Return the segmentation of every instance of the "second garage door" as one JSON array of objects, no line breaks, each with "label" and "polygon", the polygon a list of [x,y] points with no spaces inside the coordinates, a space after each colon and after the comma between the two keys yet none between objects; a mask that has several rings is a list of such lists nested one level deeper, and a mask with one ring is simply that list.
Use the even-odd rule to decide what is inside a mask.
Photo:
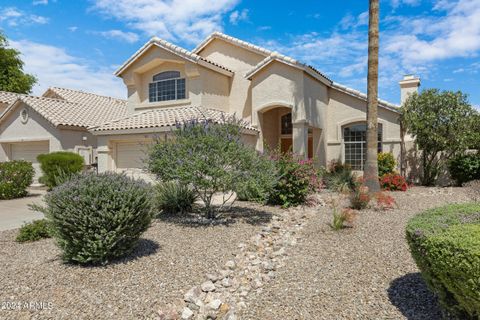
[{"label": "second garage door", "polygon": [[38,142],[29,142],[13,143],[11,146],[11,160],[23,160],[31,162],[35,170],[34,183],[37,183],[39,178],[42,174],[40,167],[40,165],[37,160],[37,155],[42,154],[49,153],[49,141],[40,141]]},{"label": "second garage door", "polygon": [[144,161],[147,157],[148,147],[151,142],[141,141],[137,141],[133,142],[122,142],[116,143],[115,161],[117,172],[125,172],[129,176],[136,178],[140,178],[148,181],[152,181],[152,176],[148,175],[143,168],[145,167]]}]

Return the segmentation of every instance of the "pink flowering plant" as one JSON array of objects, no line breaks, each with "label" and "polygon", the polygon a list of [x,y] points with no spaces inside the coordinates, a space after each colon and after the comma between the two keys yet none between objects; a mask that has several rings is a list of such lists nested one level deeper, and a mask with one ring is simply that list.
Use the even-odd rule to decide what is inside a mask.
[{"label": "pink flowering plant", "polygon": [[279,176],[278,181],[275,186],[272,193],[269,198],[269,203],[279,205],[283,207],[288,207],[300,205],[306,203],[308,195],[322,188],[322,183],[314,166],[312,159],[304,159],[290,152],[288,153],[282,153],[278,151],[272,153],[271,158],[276,164]]}]

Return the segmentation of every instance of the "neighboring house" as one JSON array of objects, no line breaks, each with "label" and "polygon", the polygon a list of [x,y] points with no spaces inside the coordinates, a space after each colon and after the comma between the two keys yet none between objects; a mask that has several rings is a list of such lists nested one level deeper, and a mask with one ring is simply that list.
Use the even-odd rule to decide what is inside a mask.
[{"label": "neighboring house", "polygon": [[[26,160],[32,162],[36,170],[35,180],[37,180],[40,174],[39,166],[36,158],[39,154],[65,150],[76,152],[83,156],[87,165],[95,161],[96,138],[86,129],[114,119],[127,115],[126,101],[68,89],[56,88],[49,88],[42,97],[36,97],[18,94],[0,116],[0,161],[9,160]],[[0,99],[8,94],[0,91]]]},{"label": "neighboring house", "polygon": [[[194,118],[207,118],[221,123],[224,114],[234,114],[245,121],[245,141],[259,150],[279,148],[284,151],[291,149],[298,154],[317,159],[317,163],[324,166],[331,160],[336,159],[348,163],[356,170],[362,170],[365,156],[365,143],[366,95],[334,82],[317,70],[296,60],[226,35],[216,31],[191,52],[155,37],[150,40],[122,65],[115,74],[124,80],[129,101],[115,100],[118,104],[104,105],[112,114],[100,116],[95,95],[65,89],[51,88],[45,93],[43,98],[19,98],[0,119],[0,140],[2,146],[16,136],[18,140],[23,134],[18,127],[22,122],[22,107],[32,100],[39,99],[46,102],[45,108],[57,109],[54,105],[61,103],[68,104],[70,109],[65,114],[83,114],[81,119],[72,116],[67,126],[76,128],[83,139],[80,144],[57,145],[53,150],[64,149],[75,150],[75,146],[90,146],[97,157],[99,171],[116,171],[141,172],[145,147],[155,139],[166,137],[175,123]],[[379,125],[379,149],[392,153],[400,159],[400,131],[397,106],[384,101],[379,101],[378,119]],[[421,84],[418,78],[408,77],[401,82],[402,101]],[[60,141],[67,131],[62,121],[53,122],[57,132],[50,134]],[[45,120],[49,116],[37,112]]]}]

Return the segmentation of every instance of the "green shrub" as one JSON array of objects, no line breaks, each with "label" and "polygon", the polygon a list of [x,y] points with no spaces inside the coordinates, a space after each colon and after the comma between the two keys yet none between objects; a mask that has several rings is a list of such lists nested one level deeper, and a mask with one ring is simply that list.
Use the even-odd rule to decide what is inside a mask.
[{"label": "green shrub", "polygon": [[284,208],[303,204],[307,201],[307,196],[321,187],[321,181],[311,159],[308,160],[300,159],[292,153],[280,153],[276,152],[272,157],[276,164],[278,172],[279,178],[268,200],[270,204],[280,205]]},{"label": "green shrub", "polygon": [[452,318],[465,319],[478,319],[480,315],[480,203],[472,203],[470,204],[457,204],[429,210],[418,215],[410,220],[407,226],[406,233],[407,240],[413,257],[422,273],[422,275],[430,289],[437,295],[442,306]]},{"label": "green shrub", "polygon": [[275,162],[264,156],[259,156],[254,159],[251,167],[246,178],[238,183],[235,189],[238,199],[244,201],[251,201],[261,203],[266,203],[273,191],[278,181],[278,174]]},{"label": "green shrub", "polygon": [[455,180],[458,185],[474,180],[480,179],[480,151],[475,154],[465,154],[459,155],[450,160],[448,164],[448,168],[451,176]]},{"label": "green shrub", "polygon": [[381,177],[387,174],[393,173],[396,165],[396,162],[394,157],[392,153],[383,152],[379,152],[381,153],[378,153],[378,169],[379,177]]},{"label": "green shrub", "polygon": [[191,211],[196,200],[197,196],[190,187],[181,184],[173,181],[166,182],[160,183],[156,186],[156,206],[164,213],[168,213],[173,214],[180,213],[182,214]]},{"label": "green shrub", "polygon": [[[249,177],[255,160],[258,156],[255,150],[242,142],[242,126],[235,118],[224,119],[223,124],[218,124],[204,119],[188,121],[173,131],[173,138],[166,141],[160,140],[151,148],[147,163],[148,170],[156,175],[160,181],[177,181],[182,184],[191,186],[205,206],[206,218],[215,219],[220,208],[224,207],[233,196],[233,192],[239,183]],[[223,203],[218,207],[214,207],[212,201],[215,193],[231,194],[225,197]]]},{"label": "green shrub", "polygon": [[22,197],[26,196],[28,194],[27,189],[32,183],[35,172],[30,162],[20,160],[18,161],[0,162],[0,199],[10,199]]},{"label": "green shrub", "polygon": [[16,242],[26,242],[35,241],[39,240],[43,238],[51,238],[50,231],[49,222],[45,219],[40,220],[36,220],[29,223],[24,224],[19,230],[19,232],[16,238]]},{"label": "green shrub", "polygon": [[106,264],[112,259],[126,255],[134,249],[140,236],[149,227],[152,217],[151,192],[151,186],[142,181],[129,178],[123,175],[111,173],[103,173],[98,175],[88,174],[74,176],[63,184],[55,188],[45,196],[45,207],[32,206],[37,210],[43,212],[51,224],[52,235],[56,240],[63,253],[63,257],[65,261],[85,264],[94,263]]},{"label": "green shrub", "polygon": [[37,157],[37,159],[40,163],[43,174],[39,181],[51,189],[62,183],[72,175],[76,174],[82,171],[84,164],[83,158],[78,154],[71,152],[60,151],[47,154],[42,154]]}]

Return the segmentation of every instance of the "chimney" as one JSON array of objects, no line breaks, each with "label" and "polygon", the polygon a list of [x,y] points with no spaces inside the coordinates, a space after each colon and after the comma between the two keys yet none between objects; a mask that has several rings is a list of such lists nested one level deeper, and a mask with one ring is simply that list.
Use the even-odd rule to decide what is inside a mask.
[{"label": "chimney", "polygon": [[418,88],[420,85],[420,78],[413,75],[405,75],[403,79],[399,83],[401,90],[401,105],[403,105],[407,99],[409,95],[415,92],[418,92]]}]

